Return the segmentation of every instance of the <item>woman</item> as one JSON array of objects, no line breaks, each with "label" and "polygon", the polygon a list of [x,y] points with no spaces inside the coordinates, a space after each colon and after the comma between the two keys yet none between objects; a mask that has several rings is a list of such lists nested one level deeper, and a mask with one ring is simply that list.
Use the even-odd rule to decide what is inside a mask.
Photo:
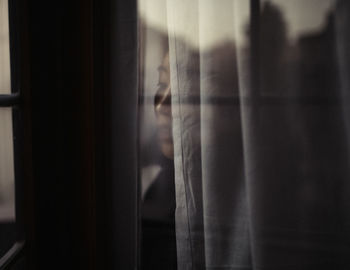
[{"label": "woman", "polygon": [[176,269],[176,249],[175,226],[175,206],[174,166],[173,157],[174,151],[172,135],[171,89],[170,82],[169,54],[166,53],[161,64],[158,68],[159,76],[158,85],[158,89],[155,96],[155,110],[157,126],[157,141],[161,152],[161,156],[159,162],[161,169],[156,178],[151,185],[145,192],[143,200],[142,211],[142,262],[141,260],[142,269]]}]

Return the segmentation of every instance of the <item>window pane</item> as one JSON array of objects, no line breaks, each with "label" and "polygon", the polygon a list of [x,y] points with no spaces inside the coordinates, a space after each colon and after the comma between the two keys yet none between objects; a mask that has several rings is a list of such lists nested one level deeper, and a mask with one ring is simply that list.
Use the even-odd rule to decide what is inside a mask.
[{"label": "window pane", "polygon": [[[12,116],[12,108],[0,108],[0,258],[12,246],[15,240],[15,228],[14,224],[15,220],[15,202],[14,179],[14,160],[13,139]],[[9,43],[8,3],[8,0],[0,0],[0,95],[9,94],[11,93],[10,60]]]},{"label": "window pane", "polygon": [[[0,221],[9,220],[14,220],[14,175],[13,152],[12,118],[12,108],[1,108],[0,111]],[[7,0],[0,0],[0,94],[7,94],[11,93],[10,76],[10,67],[9,44],[8,6]]]},{"label": "window pane", "polygon": [[0,257],[12,246],[15,240],[15,229],[14,225],[15,219],[15,202],[14,179],[14,162],[13,143],[12,120],[12,108],[0,108]]},{"label": "window pane", "polygon": [[10,221],[15,219],[14,194],[14,169],[13,146],[12,123],[12,108],[1,108],[0,111],[0,222],[6,221]]},{"label": "window pane", "polygon": [[334,96],[336,88],[340,86],[337,81],[336,43],[335,40],[336,34],[335,27],[335,0],[295,0],[291,1],[277,0],[261,0],[259,25],[260,37],[259,53],[260,57],[260,94],[267,96],[292,96],[303,97],[307,96],[328,97]]},{"label": "window pane", "polygon": [[8,12],[8,0],[0,0],[0,94],[6,94],[11,93],[10,72],[10,64],[9,43],[9,35]]}]

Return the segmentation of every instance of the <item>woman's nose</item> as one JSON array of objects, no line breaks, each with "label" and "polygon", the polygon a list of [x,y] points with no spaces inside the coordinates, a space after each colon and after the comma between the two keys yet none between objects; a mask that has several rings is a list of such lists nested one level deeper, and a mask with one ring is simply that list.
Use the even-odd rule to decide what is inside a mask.
[{"label": "woman's nose", "polygon": [[165,91],[160,94],[157,94],[156,97],[155,104],[155,108],[156,112],[162,114],[166,114],[171,115],[171,90],[170,85]]}]

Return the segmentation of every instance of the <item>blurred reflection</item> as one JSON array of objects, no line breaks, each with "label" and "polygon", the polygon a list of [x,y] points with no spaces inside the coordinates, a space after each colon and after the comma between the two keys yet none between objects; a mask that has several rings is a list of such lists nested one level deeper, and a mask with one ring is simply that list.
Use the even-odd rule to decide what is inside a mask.
[{"label": "blurred reflection", "polygon": [[[314,1],[315,0],[302,1],[298,0],[294,1],[268,0],[263,0],[262,4],[260,18],[260,43],[259,50],[260,62],[259,66],[260,72],[260,94],[268,96],[327,96],[337,94],[337,89],[338,85],[336,76],[337,68],[334,29],[334,1],[330,0]],[[317,11],[309,13],[313,8]]]},{"label": "blurred reflection", "polygon": [[281,0],[260,0],[262,6],[268,4],[277,8],[282,15],[283,13],[283,18],[287,25],[288,30],[286,34],[290,42],[294,43],[300,36],[310,33],[320,31],[324,25],[324,21],[327,16],[327,13],[334,8],[336,0],[295,0],[291,1]]}]

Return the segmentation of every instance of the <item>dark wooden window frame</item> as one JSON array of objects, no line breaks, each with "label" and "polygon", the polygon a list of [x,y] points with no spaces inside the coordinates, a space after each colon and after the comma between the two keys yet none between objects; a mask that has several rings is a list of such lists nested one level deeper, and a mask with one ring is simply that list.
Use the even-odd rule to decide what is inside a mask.
[{"label": "dark wooden window frame", "polygon": [[23,258],[27,269],[136,269],[138,253],[137,120],[138,99],[137,88],[137,1],[117,1],[78,0],[57,2],[20,0],[12,0],[11,5],[11,61],[13,94],[0,97],[0,106],[13,106],[17,108],[20,125],[14,125],[22,135],[16,136],[18,144],[17,151],[19,174],[22,180],[16,189],[17,198],[21,198],[16,209],[22,229],[20,240],[25,239],[25,245],[18,244],[7,254],[6,269],[15,269],[17,262]]},{"label": "dark wooden window frame", "polygon": [[10,57],[11,81],[11,94],[6,94],[0,95],[0,107],[5,108],[11,108],[12,110],[14,158],[15,188],[15,210],[16,220],[14,224],[15,234],[15,241],[12,246],[0,259],[0,269],[9,269],[18,258],[20,256],[22,256],[24,247],[24,215],[25,215],[23,207],[24,201],[23,162],[23,136],[22,107],[20,85],[20,36],[18,31],[19,23],[19,16],[18,1],[14,0],[12,1],[8,1],[9,27]]}]

